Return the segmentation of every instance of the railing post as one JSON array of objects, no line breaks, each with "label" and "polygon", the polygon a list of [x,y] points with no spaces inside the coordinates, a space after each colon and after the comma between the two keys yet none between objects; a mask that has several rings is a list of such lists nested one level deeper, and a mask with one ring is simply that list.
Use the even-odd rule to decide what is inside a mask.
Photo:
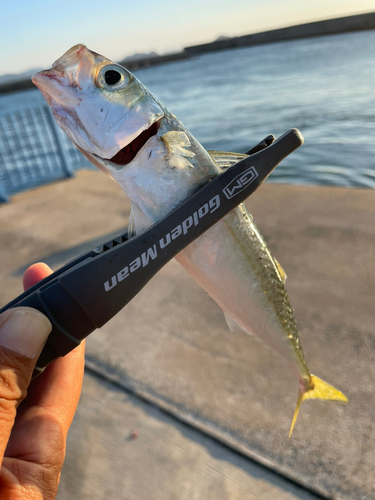
[{"label": "railing post", "polygon": [[60,135],[60,131],[54,119],[51,111],[48,106],[43,106],[44,111],[46,112],[45,114],[51,127],[52,132],[56,143],[58,152],[65,172],[67,177],[71,177],[74,176],[74,171],[70,164],[66,151],[63,146]]},{"label": "railing post", "polygon": [[9,199],[6,192],[5,188],[0,181],[0,203],[5,203],[9,201]]}]

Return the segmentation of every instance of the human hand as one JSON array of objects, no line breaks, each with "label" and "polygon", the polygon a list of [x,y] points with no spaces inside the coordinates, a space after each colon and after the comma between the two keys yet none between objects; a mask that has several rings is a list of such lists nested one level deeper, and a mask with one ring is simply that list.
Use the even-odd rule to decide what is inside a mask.
[{"label": "human hand", "polygon": [[[84,343],[64,357],[57,360],[29,384],[34,366],[51,329],[50,323],[44,315],[30,308],[15,308],[0,315],[0,461],[2,465],[0,471],[0,500],[47,500],[54,499],[57,493],[59,478],[64,459],[67,434],[77,406],[81,390],[84,367]],[[29,288],[52,272],[46,264],[35,264],[28,269],[24,276],[24,290]]]}]

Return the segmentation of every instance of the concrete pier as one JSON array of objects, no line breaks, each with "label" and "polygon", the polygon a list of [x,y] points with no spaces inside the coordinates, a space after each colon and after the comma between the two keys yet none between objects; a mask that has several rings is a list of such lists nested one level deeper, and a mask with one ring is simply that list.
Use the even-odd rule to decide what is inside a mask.
[{"label": "concrete pier", "polygon": [[[375,401],[373,385],[375,374],[374,298],[375,292],[375,192],[370,190],[292,186],[267,183],[250,198],[247,204],[271,250],[288,275],[287,287],[295,313],[306,358],[311,371],[339,388],[349,397],[349,405],[317,401],[304,402],[292,438],[287,438],[297,396],[297,382],[282,361],[246,334],[229,332],[220,309],[174,261],[167,265],[125,309],[99,331],[94,332],[87,340],[87,367],[82,398],[68,440],[67,456],[58,496],[60,500],[116,498],[137,499],[254,499],[311,500],[315,498],[348,499],[375,498]],[[45,261],[54,269],[124,229],[129,217],[129,202],[117,185],[100,172],[82,171],[76,177],[14,196],[11,203],[0,207],[1,307],[21,292],[21,276],[30,263]]]}]

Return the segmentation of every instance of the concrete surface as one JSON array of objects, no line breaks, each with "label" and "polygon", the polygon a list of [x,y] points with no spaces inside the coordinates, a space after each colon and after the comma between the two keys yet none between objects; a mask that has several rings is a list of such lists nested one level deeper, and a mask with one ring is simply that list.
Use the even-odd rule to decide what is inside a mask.
[{"label": "concrete surface", "polygon": [[68,456],[63,471],[57,500],[97,500],[102,499],[151,500],[185,500],[189,499],[242,500],[274,499],[281,500],[317,500],[315,496],[247,459],[236,454],[211,439],[165,414],[157,408],[125,393],[121,389],[88,373],[85,378],[83,392],[78,411],[68,439]]},{"label": "concrete surface", "polygon": [[[350,405],[310,401],[303,405],[292,439],[287,439],[297,393],[296,381],[279,359],[248,335],[229,333],[220,310],[174,261],[167,265],[127,307],[100,331],[90,335],[87,345],[87,363],[91,372],[116,383],[117,391],[133,392],[134,396],[147,400],[182,421],[241,454],[244,461],[249,457],[327,498],[344,499],[375,499],[374,391],[372,387],[375,349],[373,300],[375,289],[374,253],[375,237],[375,192],[368,190],[292,186],[267,184],[250,198],[248,205],[271,249],[288,274],[288,289],[295,312],[306,357],[311,370],[343,391],[349,397]],[[10,205],[0,207],[0,244],[2,288],[0,292],[0,306],[21,292],[20,278],[24,269],[32,262],[44,260],[55,268],[126,226],[130,204],[113,182],[96,172],[81,172],[77,178],[18,195]],[[98,415],[98,423],[92,423],[96,410],[89,397],[97,381],[86,381],[82,403],[72,430],[72,436],[78,436],[85,420],[97,430],[88,436],[88,448],[94,450],[96,441],[105,442],[125,433],[113,410],[114,426],[106,425],[107,411]],[[86,463],[84,446],[69,449],[64,473],[69,485],[81,480],[82,472],[72,465],[82,447],[82,463]],[[104,489],[101,498],[105,498],[106,465],[88,460],[86,474],[98,474]],[[157,458],[143,466],[156,479],[165,472],[162,459]],[[187,467],[182,479],[172,472],[171,482],[196,481]],[[208,498],[203,482],[201,492],[187,489],[185,494],[193,498]],[[182,498],[169,483],[162,498]],[[181,459],[196,456],[191,438]],[[221,469],[213,482],[222,480],[222,475],[238,474],[232,469]],[[273,492],[258,494],[258,498],[284,498]],[[129,480],[132,487],[142,480],[137,471]],[[118,439],[118,452],[123,458],[122,441]],[[228,491],[228,498],[236,498],[234,489]],[[119,484],[124,484],[118,467]],[[241,484],[248,485],[249,473]]]}]

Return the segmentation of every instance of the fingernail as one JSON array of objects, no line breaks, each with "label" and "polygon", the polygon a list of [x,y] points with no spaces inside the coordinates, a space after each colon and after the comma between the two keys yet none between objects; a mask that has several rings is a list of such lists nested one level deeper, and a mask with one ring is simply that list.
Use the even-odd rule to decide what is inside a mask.
[{"label": "fingernail", "polygon": [[29,358],[33,358],[40,353],[52,329],[52,325],[46,316],[34,309],[26,307],[18,307],[7,311],[0,315],[0,345],[13,351],[23,355]]}]

